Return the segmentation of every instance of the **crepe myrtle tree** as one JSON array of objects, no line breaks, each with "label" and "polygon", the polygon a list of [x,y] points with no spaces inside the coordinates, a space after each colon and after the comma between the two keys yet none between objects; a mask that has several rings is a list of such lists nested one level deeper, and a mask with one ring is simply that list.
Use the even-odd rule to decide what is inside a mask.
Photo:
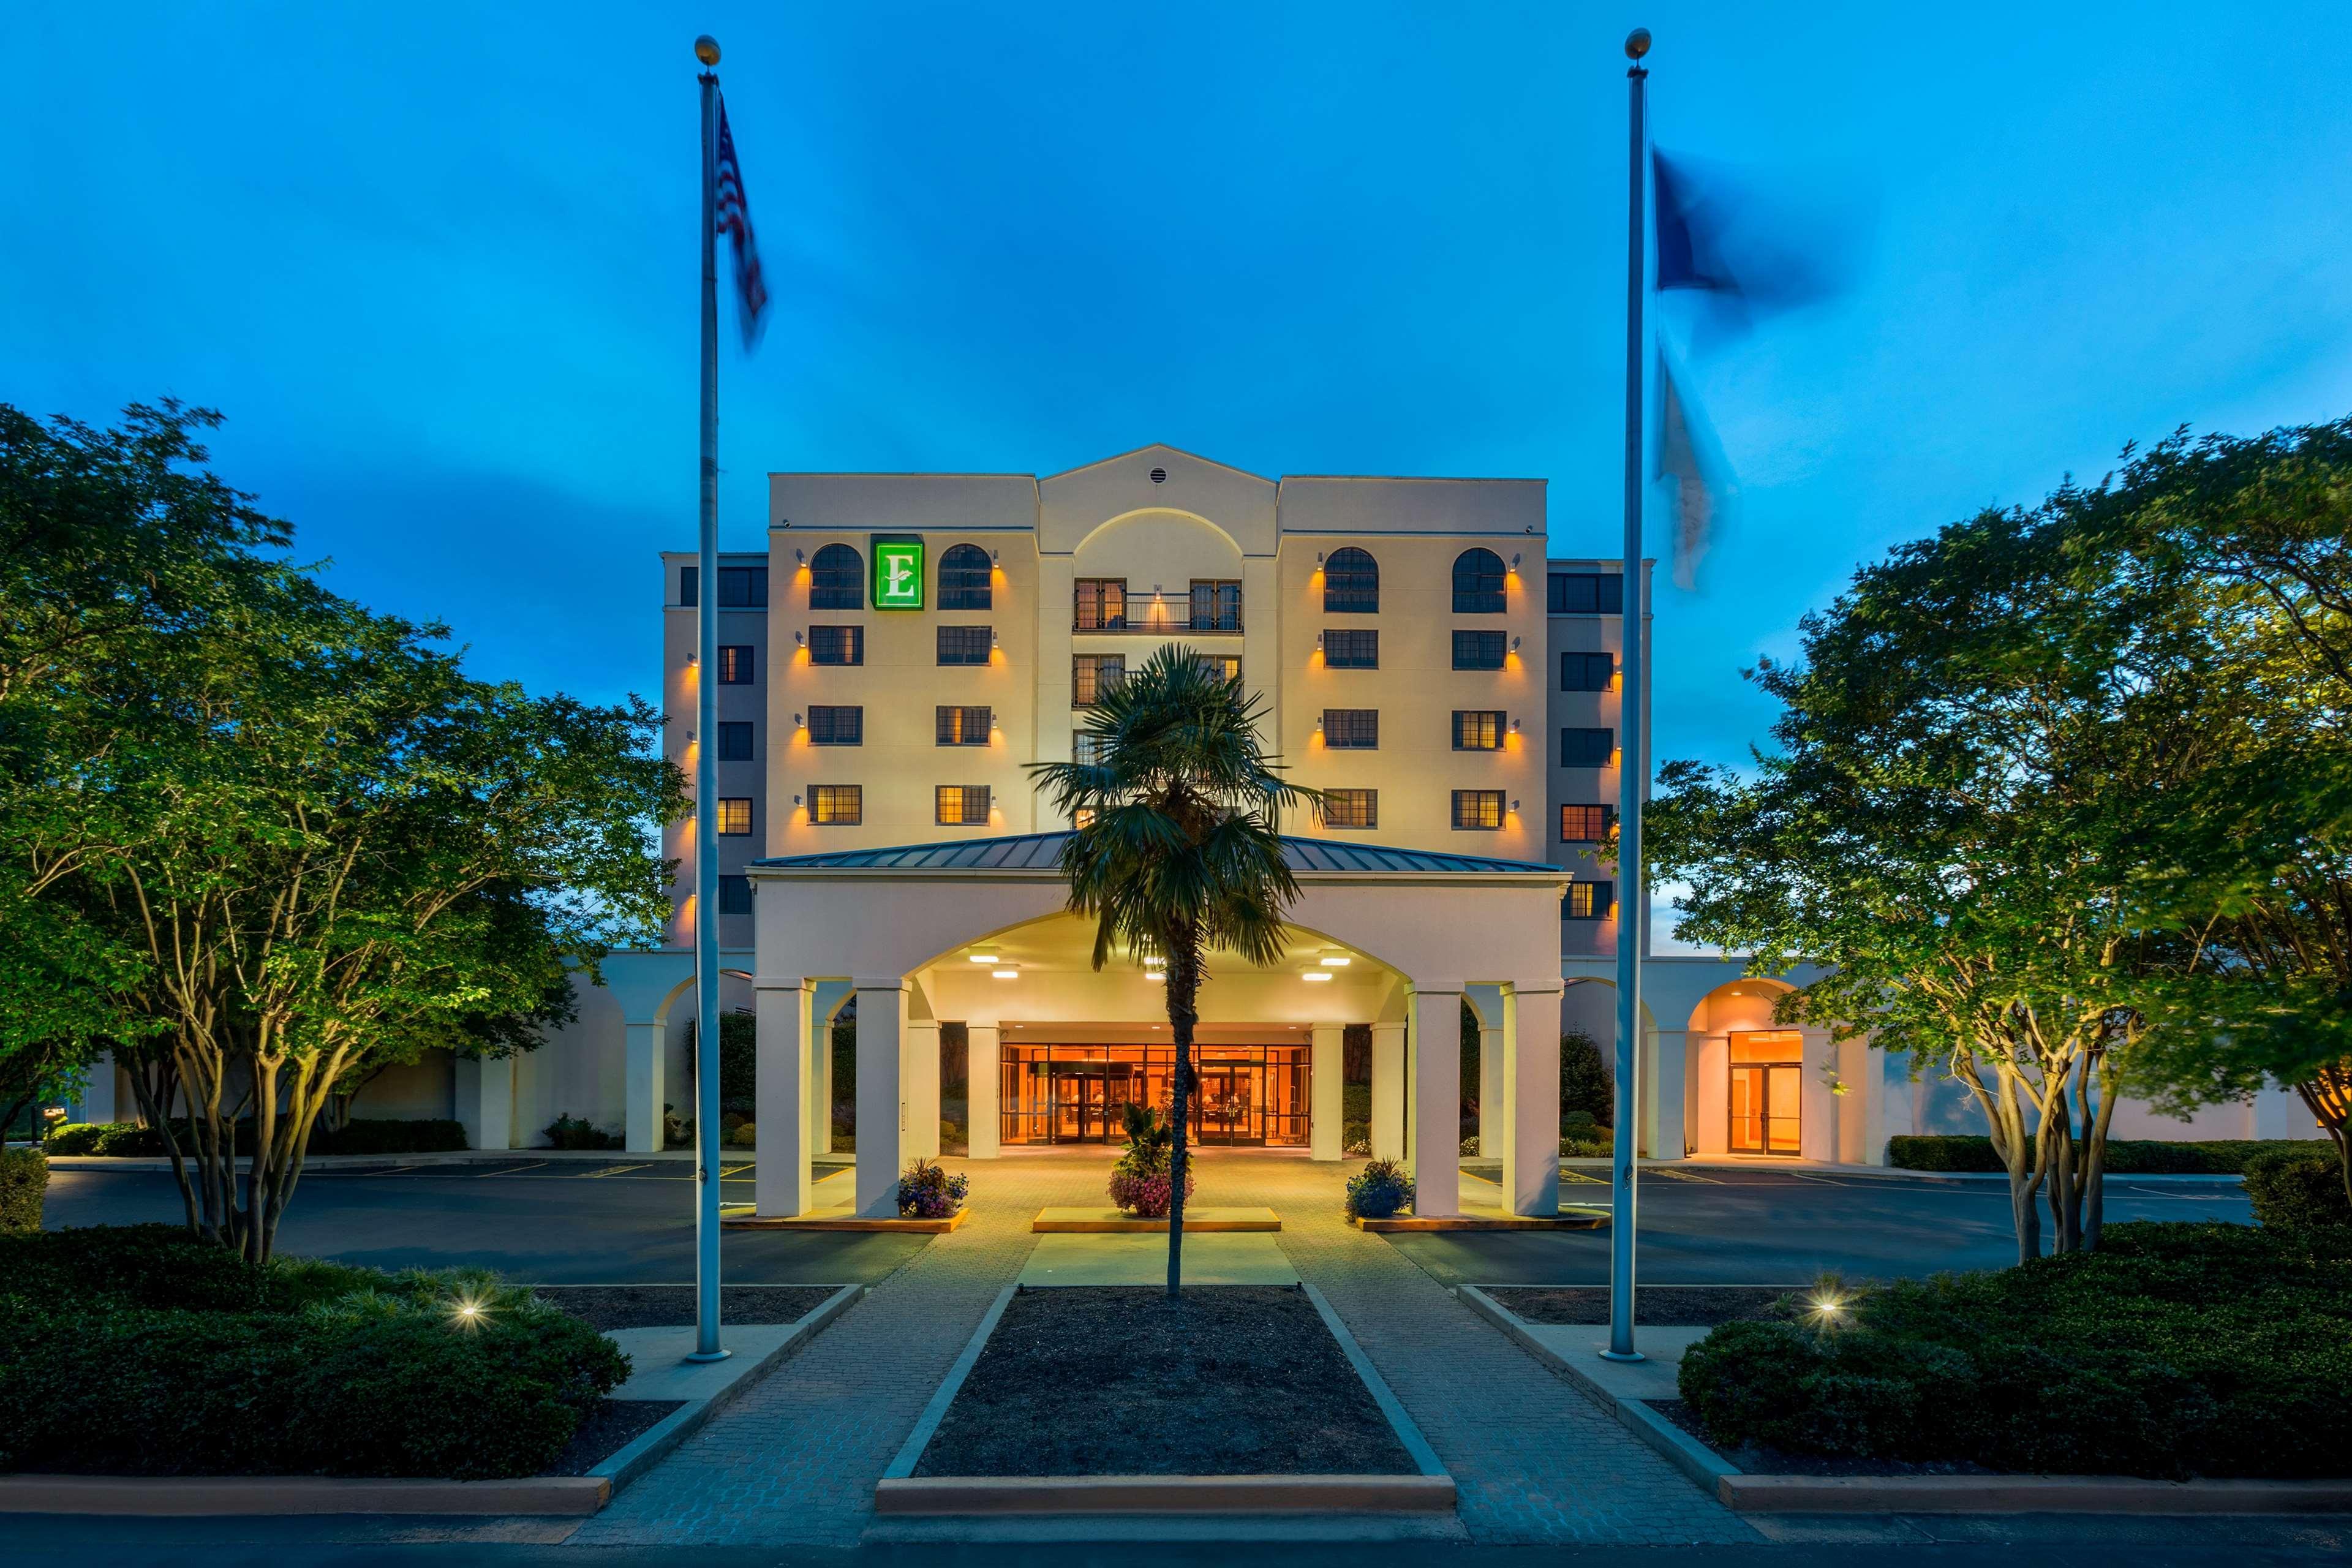
[{"label": "crepe myrtle tree", "polygon": [[[590,973],[615,942],[656,940],[668,912],[666,872],[650,828],[684,810],[680,775],[651,750],[658,716],[638,700],[602,708],[467,677],[438,628],[379,616],[331,594],[278,554],[291,534],[209,473],[193,434],[216,418],[169,407],[132,411],[120,433],[7,423],[14,468],[0,479],[9,522],[47,552],[9,576],[1,668],[47,668],[50,679],[0,689],[0,739],[24,764],[0,791],[10,830],[8,898],[34,908],[55,937],[38,959],[52,974],[81,978],[59,1034],[110,1041],[128,1066],[143,1117],[163,1135],[192,1229],[260,1260],[268,1257],[320,1112],[374,1071],[436,1047],[494,1056],[530,1045],[537,1024],[565,1015],[572,967]],[[78,593],[113,597],[89,637],[54,605]],[[21,990],[35,965],[0,963],[0,984]]]},{"label": "crepe myrtle tree", "polygon": [[1057,810],[1079,825],[1061,854],[1072,910],[1097,922],[1091,963],[1097,971],[1118,955],[1158,955],[1166,962],[1165,1004],[1174,1047],[1168,1290],[1180,1294],[1193,1036],[1210,954],[1227,952],[1247,965],[1278,962],[1286,947],[1284,914],[1298,889],[1284,857],[1277,824],[1284,805],[1303,805],[1320,815],[1321,795],[1286,782],[1259,740],[1264,704],[1189,647],[1170,644],[1103,694],[1085,730],[1093,761],[1030,765]]}]

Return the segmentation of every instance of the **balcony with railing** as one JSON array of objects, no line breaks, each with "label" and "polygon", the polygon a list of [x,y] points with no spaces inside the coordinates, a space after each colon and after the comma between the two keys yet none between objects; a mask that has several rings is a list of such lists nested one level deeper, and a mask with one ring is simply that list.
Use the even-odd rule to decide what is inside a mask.
[{"label": "balcony with railing", "polygon": [[1087,635],[1239,635],[1244,631],[1240,583],[1198,581],[1182,592],[1129,592],[1121,582],[1083,579],[1075,585],[1073,632]]}]

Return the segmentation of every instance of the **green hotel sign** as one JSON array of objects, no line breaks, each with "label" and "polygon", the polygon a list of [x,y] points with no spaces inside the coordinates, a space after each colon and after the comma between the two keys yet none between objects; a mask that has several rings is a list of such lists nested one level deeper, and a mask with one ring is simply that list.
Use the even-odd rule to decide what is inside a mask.
[{"label": "green hotel sign", "polygon": [[921,610],[924,606],[923,542],[918,538],[877,538],[871,539],[872,583],[872,603],[876,610]]}]

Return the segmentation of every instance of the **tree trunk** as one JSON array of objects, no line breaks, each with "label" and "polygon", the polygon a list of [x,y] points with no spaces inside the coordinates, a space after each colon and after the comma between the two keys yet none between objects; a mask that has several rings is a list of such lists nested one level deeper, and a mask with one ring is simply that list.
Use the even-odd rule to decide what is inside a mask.
[{"label": "tree trunk", "polygon": [[1172,1138],[1170,1164],[1171,1195],[1169,1216],[1168,1292],[1171,1300],[1181,1297],[1182,1226],[1189,1165],[1188,1130],[1192,1070],[1192,1062],[1200,971],[1198,942],[1189,935],[1169,945],[1166,1000],[1175,1053],[1174,1079],[1171,1089]]},{"label": "tree trunk", "polygon": [[[2116,1100],[2114,1068],[2105,1053],[2101,1051],[2096,1061],[2096,1106],[2085,1106],[2083,1159],[2082,1245],[2085,1251],[2095,1251],[2100,1242],[2104,1221],[2104,1157]],[[2086,1087],[2093,1079],[2086,1068]]]},{"label": "tree trunk", "polygon": [[1987,1093],[1979,1083],[1977,1097],[1987,1119],[1990,1134],[2005,1164],[2020,1264],[2040,1257],[2039,1187],[2046,1163],[2042,1159],[2039,1137],[2025,1131],[2020,1099],[2021,1085],[2015,1068],[2005,1059],[1995,1062],[1998,1093]]},{"label": "tree trunk", "polygon": [[2294,1085],[2297,1092],[2335,1147],[2348,1205],[2352,1203],[2352,1137],[2347,1137],[2347,1121],[2352,1121],[2352,1058],[2320,1068],[2309,1078]]}]

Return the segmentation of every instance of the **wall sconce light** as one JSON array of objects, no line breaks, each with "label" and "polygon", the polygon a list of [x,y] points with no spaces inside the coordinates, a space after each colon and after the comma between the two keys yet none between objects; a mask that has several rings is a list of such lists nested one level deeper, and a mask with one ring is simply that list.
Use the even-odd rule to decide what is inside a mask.
[{"label": "wall sconce light", "polygon": [[685,664],[688,668],[695,668],[699,667],[698,652],[689,652]]},{"label": "wall sconce light", "polygon": [[1510,722],[1510,732],[1515,735],[1521,733],[1521,721],[1515,716]]},{"label": "wall sconce light", "polygon": [[1510,811],[1512,815],[1517,815],[1520,810],[1520,800],[1517,797],[1513,797],[1510,802]]},{"label": "wall sconce light", "polygon": [[1510,570],[1516,574],[1520,566],[1522,557],[1520,553],[1515,552],[1510,561]]},{"label": "wall sconce light", "polygon": [[795,647],[805,647],[805,632],[797,630],[794,632]]},{"label": "wall sconce light", "polygon": [[1324,720],[1319,716],[1315,720],[1314,730],[1315,733],[1319,734],[1323,733],[1324,728]]},{"label": "wall sconce light", "polygon": [[1514,636],[1511,640],[1510,649],[1514,654],[1519,651],[1521,645],[1521,637]]},{"label": "wall sconce light", "polygon": [[795,564],[804,564],[806,559],[804,551],[796,547],[794,551]]},{"label": "wall sconce light", "polygon": [[688,744],[690,745],[694,744],[696,740],[696,733],[693,731],[688,731],[685,738]]},{"label": "wall sconce light", "polygon": [[1317,563],[1318,567],[1326,564],[1326,552],[1318,551],[1316,557]]},{"label": "wall sconce light", "polygon": [[991,644],[992,651],[998,650],[1001,646],[999,635],[992,628]]},{"label": "wall sconce light", "polygon": [[997,549],[991,549],[990,557],[992,566],[1001,565],[1001,551]]},{"label": "wall sconce light", "polygon": [[1316,647],[1318,653],[1324,649],[1324,633],[1318,630],[1316,640]]},{"label": "wall sconce light", "polygon": [[793,716],[793,722],[795,729],[805,728],[804,716],[799,712],[794,712]]},{"label": "wall sconce light", "polygon": [[793,805],[797,807],[803,804],[803,798],[801,795],[796,794],[792,796]]}]

